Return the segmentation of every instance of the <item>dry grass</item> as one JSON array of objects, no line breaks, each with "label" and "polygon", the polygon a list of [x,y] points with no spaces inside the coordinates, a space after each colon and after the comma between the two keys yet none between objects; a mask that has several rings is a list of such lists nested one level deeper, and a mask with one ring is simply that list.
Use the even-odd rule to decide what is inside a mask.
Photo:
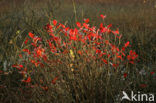
[{"label": "dry grass", "polygon": [[[118,100],[115,100],[117,95],[115,94],[120,94],[122,90],[131,91],[140,91],[143,93],[156,92],[155,88],[156,84],[155,79],[156,49],[156,39],[155,41],[156,32],[155,27],[156,29],[156,8],[154,8],[154,0],[149,0],[145,3],[141,0],[75,0],[76,10],[76,15],[73,9],[73,4],[71,0],[63,0],[59,5],[58,0],[53,2],[43,5],[43,1],[37,3],[36,5],[35,1],[25,3],[23,7],[20,7],[22,4],[22,0],[17,0],[14,6],[12,2],[1,0],[0,3],[0,10],[1,14],[0,19],[0,44],[0,70],[6,70],[4,74],[0,74],[0,102],[5,103],[21,103],[35,102],[39,103],[62,102],[67,103],[71,102],[75,103],[80,102],[88,103],[93,102],[112,103]],[[82,58],[81,60],[77,60],[77,64],[79,68],[85,68],[81,71],[73,73],[68,65],[71,60],[67,55],[64,59],[64,64],[54,63],[55,65],[48,66],[49,64],[44,68],[35,68],[34,66],[30,66],[29,71],[36,69],[36,74],[32,76],[33,83],[39,84],[41,86],[45,86],[45,85],[49,87],[48,91],[44,91],[42,88],[38,87],[34,89],[28,87],[31,86],[26,84],[21,83],[21,75],[10,66],[15,63],[21,63],[18,56],[19,53],[24,46],[22,45],[28,34],[28,32],[32,32],[38,36],[43,38],[45,41],[49,38],[43,29],[43,25],[44,26],[51,20],[56,19],[60,22],[72,28],[76,27],[75,25],[76,19],[81,22],[83,21],[83,18],[90,18],[90,24],[98,27],[101,22],[97,17],[101,14],[106,14],[105,24],[113,24],[112,30],[113,29],[119,28],[120,32],[123,36],[122,43],[126,41],[130,41],[132,46],[131,49],[135,50],[139,56],[139,62],[135,66],[131,65],[125,66],[124,70],[128,73],[128,77],[126,80],[122,80],[123,78],[123,68],[120,68],[119,72],[114,74],[110,76],[106,69],[99,71],[96,65],[95,61],[88,63],[84,63]],[[55,85],[46,82],[59,75],[59,78]],[[57,56],[49,55],[54,59],[58,59]],[[39,80],[41,77],[44,81],[42,84]],[[140,87],[140,85],[143,85],[146,84],[146,87]],[[149,74],[154,71],[154,75]],[[44,42],[43,45],[48,46]],[[146,75],[143,75],[145,71]],[[18,9],[14,7],[19,7]]]}]

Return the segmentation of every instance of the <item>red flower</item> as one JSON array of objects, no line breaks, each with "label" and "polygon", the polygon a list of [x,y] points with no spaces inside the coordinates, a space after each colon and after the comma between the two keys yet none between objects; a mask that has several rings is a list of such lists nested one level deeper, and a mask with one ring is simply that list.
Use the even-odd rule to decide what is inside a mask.
[{"label": "red flower", "polygon": [[81,23],[79,22],[77,22],[76,25],[80,28],[81,27]]},{"label": "red flower", "polygon": [[33,41],[35,44],[39,41],[41,41],[41,38],[37,37],[36,36],[33,40]]},{"label": "red flower", "polygon": [[58,77],[56,77],[52,80],[52,84],[56,84],[56,79],[57,81]]},{"label": "red flower", "polygon": [[106,27],[108,28],[112,27],[112,24],[110,24]]},{"label": "red flower", "polygon": [[28,35],[33,39],[34,37],[34,33],[33,35],[30,31]]},{"label": "red flower", "polygon": [[123,74],[124,78],[126,78],[128,74],[126,73]]},{"label": "red flower", "polygon": [[87,19],[84,19],[85,23],[88,23],[89,21],[88,17]]},{"label": "red flower", "polygon": [[29,39],[27,37],[24,43],[27,44],[27,43]]},{"label": "red flower", "polygon": [[114,35],[119,34],[119,30],[115,30],[117,31],[112,31],[112,32]]},{"label": "red flower", "polygon": [[103,27],[103,23],[100,24],[100,29],[104,28]]},{"label": "red flower", "polygon": [[124,48],[128,47],[130,42],[128,41],[129,42],[125,43],[124,47],[126,47]]},{"label": "red flower", "polygon": [[96,54],[100,54],[101,52],[100,48],[99,50],[98,48],[96,51]]},{"label": "red flower", "polygon": [[122,56],[120,55],[118,55],[117,58],[120,58],[118,59],[123,60]]},{"label": "red flower", "polygon": [[134,61],[138,56],[135,51],[130,50],[129,55],[128,54],[127,58],[130,62],[130,63],[134,64]]},{"label": "red flower", "polygon": [[[56,27],[57,29],[64,26],[61,26],[64,24],[61,25],[59,22],[59,25]],[[57,24],[57,23],[56,22],[56,24]]]},{"label": "red flower", "polygon": [[117,68],[119,65],[120,64],[113,64],[113,67]]},{"label": "red flower", "polygon": [[103,19],[107,18],[105,17],[107,16],[102,14],[99,16]]},{"label": "red flower", "polygon": [[108,44],[109,44],[109,40],[105,40],[105,43]]},{"label": "red flower", "polygon": [[106,64],[108,64],[107,60],[103,59],[102,61]]},{"label": "red flower", "polygon": [[152,71],[150,74],[153,75],[155,72]]},{"label": "red flower", "polygon": [[52,32],[54,32],[52,30],[52,26],[49,24],[48,23],[45,27],[46,30]]},{"label": "red flower", "polygon": [[23,68],[23,65],[18,65],[14,64],[13,66],[12,64],[12,67],[17,69],[20,70]]},{"label": "red flower", "polygon": [[30,76],[26,79],[28,80],[23,80],[23,82],[28,83],[32,82],[31,81],[31,77]]},{"label": "red flower", "polygon": [[29,53],[27,54],[31,54],[29,50],[30,49],[23,49],[23,51]]},{"label": "red flower", "polygon": [[36,66],[37,68],[39,64],[40,63],[33,60],[30,60],[30,62]]},{"label": "red flower", "polygon": [[37,47],[35,43],[31,43],[32,46]]},{"label": "red flower", "polygon": [[77,37],[75,36],[70,36],[70,40],[72,40],[76,41],[77,39]]},{"label": "red flower", "polygon": [[53,25],[56,26],[57,22],[56,20],[53,20]]},{"label": "red flower", "polygon": [[22,55],[20,54],[19,53],[19,57],[22,58]]},{"label": "red flower", "polygon": [[42,48],[38,48],[36,52],[38,56],[42,57],[42,55],[44,51],[44,49]]},{"label": "red flower", "polygon": [[77,50],[78,54],[82,55],[82,53],[79,49],[78,52]]},{"label": "red flower", "polygon": [[125,51],[125,47],[122,47],[122,51]]},{"label": "red flower", "polygon": [[85,23],[83,23],[83,26],[87,29],[88,29],[88,25]]},{"label": "red flower", "polygon": [[48,91],[48,87],[46,86],[41,86],[42,89],[46,91]]}]

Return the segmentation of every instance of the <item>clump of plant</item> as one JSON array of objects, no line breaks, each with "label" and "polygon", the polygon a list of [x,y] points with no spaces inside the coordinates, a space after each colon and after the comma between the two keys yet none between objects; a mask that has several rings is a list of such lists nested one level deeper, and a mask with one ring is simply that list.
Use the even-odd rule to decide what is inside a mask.
[{"label": "clump of plant", "polygon": [[[44,28],[46,33],[43,33],[42,38],[30,31],[23,44],[25,45],[19,54],[19,60],[17,64],[11,65],[23,76],[21,80],[28,88],[32,88],[37,91],[32,96],[36,96],[41,93],[45,95],[49,93],[53,95],[51,99],[55,100],[58,95],[67,95],[62,97],[72,101],[84,101],[90,99],[92,99],[98,95],[102,95],[94,99],[101,100],[100,98],[105,98],[103,101],[107,102],[110,98],[114,98],[111,93],[117,90],[110,90],[109,87],[112,77],[116,80],[121,81],[122,76],[126,79],[128,71],[125,68],[135,63],[138,56],[134,50],[129,49],[131,45],[129,41],[124,43],[122,41],[122,36],[119,32],[119,30],[111,30],[111,24],[107,25],[104,25],[104,22],[100,23],[99,27],[96,27],[89,24],[90,21],[87,17],[82,23],[76,22],[75,28],[72,28],[60,23],[56,20],[50,21]],[[106,16],[101,14],[100,17],[104,20]],[[91,98],[90,97],[90,91],[92,94]],[[99,94],[95,92],[97,90]],[[54,91],[56,92],[49,92]]]}]

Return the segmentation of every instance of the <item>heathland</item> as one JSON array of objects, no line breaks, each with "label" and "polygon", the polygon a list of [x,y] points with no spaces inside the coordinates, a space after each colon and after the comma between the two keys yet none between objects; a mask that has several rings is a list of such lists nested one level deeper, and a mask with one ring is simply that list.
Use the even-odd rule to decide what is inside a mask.
[{"label": "heathland", "polygon": [[120,98],[123,90],[128,92],[133,91],[144,93],[156,93],[156,80],[155,82],[156,74],[156,27],[156,4],[155,0],[0,0],[0,102],[6,103],[19,102],[45,103],[56,102],[83,102],[87,103],[94,102],[100,102],[109,103],[120,102]]}]

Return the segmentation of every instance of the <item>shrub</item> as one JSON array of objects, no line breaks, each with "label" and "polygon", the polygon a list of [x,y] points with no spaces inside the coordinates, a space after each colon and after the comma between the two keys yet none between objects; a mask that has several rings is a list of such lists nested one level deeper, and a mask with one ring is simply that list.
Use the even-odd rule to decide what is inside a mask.
[{"label": "shrub", "polygon": [[[98,28],[89,24],[89,19],[87,18],[81,23],[76,21],[76,25],[73,29],[65,25],[60,23],[59,24],[57,20],[53,20],[44,27],[44,31],[42,31],[42,36],[36,35],[30,31],[24,42],[25,46],[24,47],[19,54],[19,61],[15,64],[11,66],[16,69],[18,73],[22,75],[21,82],[23,83],[24,87],[28,89],[27,91],[30,91],[31,99],[29,96],[29,101],[52,102],[50,101],[78,102],[101,101],[106,102],[110,101],[113,102],[116,98],[112,94],[119,92],[114,87],[123,81],[127,77],[128,73],[126,69],[129,65],[135,64],[136,60],[138,56],[134,51],[130,49],[130,42],[122,43],[122,36],[119,32],[119,30],[111,30],[111,24],[104,27],[104,23],[100,23]],[[106,16],[100,15],[104,22]],[[24,97],[23,101],[24,100],[28,97]],[[115,83],[111,84],[114,80]]]}]

